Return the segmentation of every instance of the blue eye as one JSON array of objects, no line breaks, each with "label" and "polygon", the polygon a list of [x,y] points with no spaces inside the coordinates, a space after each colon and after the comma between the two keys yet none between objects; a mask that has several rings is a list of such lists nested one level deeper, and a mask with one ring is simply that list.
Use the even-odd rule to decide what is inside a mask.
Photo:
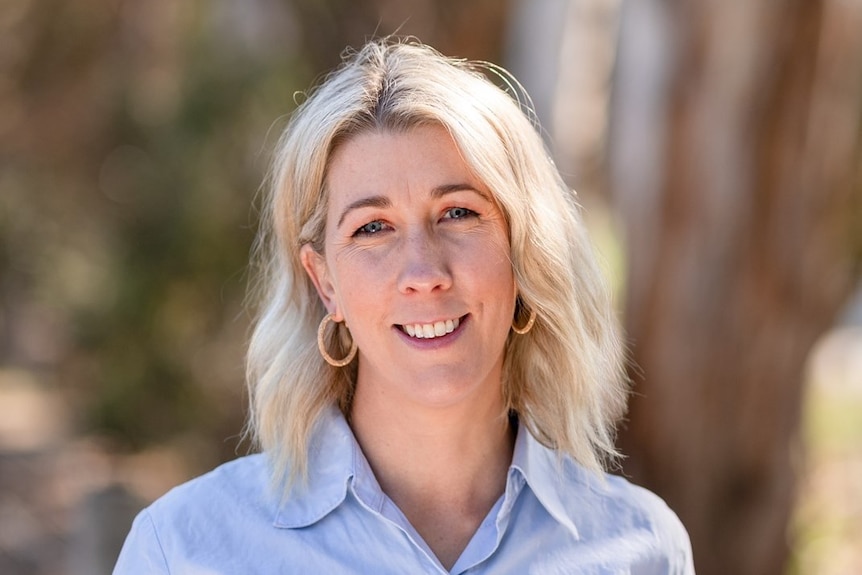
[{"label": "blue eye", "polygon": [[444,217],[451,219],[461,219],[477,215],[474,211],[461,207],[454,207],[446,210]]},{"label": "blue eye", "polygon": [[372,235],[378,233],[384,229],[384,223],[378,220],[375,220],[364,225],[357,229],[353,236],[364,235]]}]

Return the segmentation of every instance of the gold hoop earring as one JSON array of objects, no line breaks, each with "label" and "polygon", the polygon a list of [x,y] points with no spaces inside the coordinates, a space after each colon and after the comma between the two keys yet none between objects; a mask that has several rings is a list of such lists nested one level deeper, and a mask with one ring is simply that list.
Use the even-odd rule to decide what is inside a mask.
[{"label": "gold hoop earring", "polygon": [[521,328],[517,327],[513,321],[512,325],[512,329],[516,334],[523,335],[527,334],[533,327],[535,323],[537,315],[535,310],[531,308],[529,318],[527,323]]},{"label": "gold hoop earring", "polygon": [[325,361],[330,365],[334,367],[342,367],[350,363],[357,353],[357,345],[355,341],[351,339],[351,347],[347,356],[339,360],[332,358],[328,353],[325,346],[324,337],[326,326],[330,321],[334,321],[332,313],[328,313],[321,321],[318,328],[317,340],[319,351]]}]

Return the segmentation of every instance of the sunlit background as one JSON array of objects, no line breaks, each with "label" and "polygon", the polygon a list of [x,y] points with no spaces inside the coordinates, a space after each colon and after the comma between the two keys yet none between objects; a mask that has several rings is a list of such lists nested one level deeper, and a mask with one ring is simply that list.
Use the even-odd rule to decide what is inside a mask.
[{"label": "sunlit background", "polygon": [[[527,88],[559,166],[580,197],[627,325],[632,327],[638,401],[621,444],[631,455],[632,475],[662,493],[686,521],[700,509],[662,479],[639,430],[652,429],[648,415],[665,398],[675,413],[726,401],[718,392],[675,383],[646,355],[664,330],[677,330],[681,342],[663,360],[676,367],[698,358],[700,336],[685,331],[685,318],[714,331],[702,348],[717,351],[711,365],[748,363],[779,374],[781,362],[797,374],[767,395],[740,393],[739,420],[669,422],[666,454],[701,436],[730,437],[752,421],[780,422],[782,441],[755,455],[764,461],[779,452],[791,465],[788,502],[744,485],[758,474],[742,474],[742,485],[715,484],[753,518],[782,505],[771,533],[723,548],[756,555],[778,538],[778,560],[748,563],[782,567],[757,575],[852,575],[862,573],[862,197],[862,1],[842,0],[727,3],[602,0],[195,0],[6,0],[0,3],[0,574],[80,575],[109,572],[135,512],[172,486],[253,448],[241,439],[245,410],[243,355],[255,307],[245,298],[252,275],[247,262],[257,224],[257,197],[274,144],[301,92],[339,61],[341,50],[369,38],[394,33],[414,35],[449,55],[498,62],[511,69]],[[733,317],[738,301],[789,301],[750,346],[738,337],[729,355],[720,316],[697,314],[728,293],[718,281],[750,268],[767,275],[781,268],[768,257],[735,267],[728,255],[717,259],[696,242],[761,242],[754,230],[784,230],[765,239],[775,255],[786,245],[794,275],[749,285],[717,306]],[[704,278],[696,303],[650,297],[685,274],[674,265],[690,261],[691,278]],[[700,545],[704,530],[691,520],[698,573],[752,573],[722,568],[719,552]],[[790,103],[768,101],[755,82],[777,70],[773,89]],[[720,462],[722,443],[690,447]],[[795,173],[796,159],[815,158],[813,166]],[[750,222],[751,238],[734,233],[740,222]],[[788,336],[783,355],[767,343]],[[785,322],[785,308],[807,310]],[[702,227],[717,231],[705,240],[695,235]],[[672,304],[694,306],[676,317]],[[755,326],[769,311],[757,304]],[[680,455],[671,464],[697,467]],[[771,405],[787,417],[769,417]],[[784,78],[792,90],[776,90]],[[743,245],[738,253],[761,253]]]}]

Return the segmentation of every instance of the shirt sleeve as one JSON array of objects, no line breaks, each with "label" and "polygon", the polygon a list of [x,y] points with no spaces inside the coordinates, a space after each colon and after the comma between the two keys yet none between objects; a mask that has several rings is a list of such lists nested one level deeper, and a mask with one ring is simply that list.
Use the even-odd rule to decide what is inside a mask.
[{"label": "shirt sleeve", "polygon": [[669,522],[666,529],[669,546],[669,557],[670,569],[669,573],[673,575],[695,575],[693,559],[693,555],[690,538],[684,526],[676,514],[668,508]]},{"label": "shirt sleeve", "polygon": [[149,512],[146,508],[135,518],[130,531],[125,541],[113,571],[113,575],[169,575],[170,571],[153,521]]}]

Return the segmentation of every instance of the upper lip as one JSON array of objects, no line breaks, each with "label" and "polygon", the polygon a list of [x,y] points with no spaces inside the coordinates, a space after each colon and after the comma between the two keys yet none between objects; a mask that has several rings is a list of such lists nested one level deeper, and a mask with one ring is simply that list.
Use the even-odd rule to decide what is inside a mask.
[{"label": "upper lip", "polygon": [[467,314],[461,315],[455,315],[444,317],[438,317],[437,319],[429,320],[414,320],[402,322],[394,325],[400,326],[409,325],[432,325],[438,322],[444,322],[450,320],[463,320]]}]

